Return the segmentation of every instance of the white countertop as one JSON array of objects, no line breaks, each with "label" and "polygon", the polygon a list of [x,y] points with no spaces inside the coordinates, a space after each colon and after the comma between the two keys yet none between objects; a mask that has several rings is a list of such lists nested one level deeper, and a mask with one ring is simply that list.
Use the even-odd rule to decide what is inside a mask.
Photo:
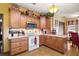
[{"label": "white countertop", "polygon": [[14,39],[19,38],[28,37],[26,36],[16,36],[14,37],[8,37],[8,39]]},{"label": "white countertop", "polygon": [[41,35],[52,36],[58,37],[65,38],[68,36],[66,35],[60,35],[48,34],[39,34]]},{"label": "white countertop", "polygon": [[[60,35],[48,34],[33,34],[36,35],[42,35],[49,36],[53,36],[57,37],[66,38],[68,36],[66,35]],[[10,37],[9,35],[8,39],[20,38],[27,37],[29,36],[25,35],[24,36],[20,36]]]}]

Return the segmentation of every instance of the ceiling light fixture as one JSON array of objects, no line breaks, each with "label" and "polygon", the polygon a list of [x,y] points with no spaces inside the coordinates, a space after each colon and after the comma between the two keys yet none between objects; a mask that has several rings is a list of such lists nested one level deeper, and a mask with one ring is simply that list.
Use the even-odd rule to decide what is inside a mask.
[{"label": "ceiling light fixture", "polygon": [[53,5],[47,9],[50,11],[48,12],[52,13],[56,13],[58,11],[59,7],[54,5]]}]

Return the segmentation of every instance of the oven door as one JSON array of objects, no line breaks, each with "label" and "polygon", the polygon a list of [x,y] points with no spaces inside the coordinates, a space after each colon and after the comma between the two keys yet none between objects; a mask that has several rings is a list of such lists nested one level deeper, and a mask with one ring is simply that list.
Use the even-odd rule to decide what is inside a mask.
[{"label": "oven door", "polygon": [[29,44],[29,51],[33,50],[39,47],[39,36],[32,35],[28,37],[29,39],[28,38]]}]

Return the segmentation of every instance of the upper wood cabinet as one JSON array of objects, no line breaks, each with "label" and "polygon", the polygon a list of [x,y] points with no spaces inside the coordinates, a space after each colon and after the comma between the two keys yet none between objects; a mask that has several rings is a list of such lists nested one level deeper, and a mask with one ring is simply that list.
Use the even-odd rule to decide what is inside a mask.
[{"label": "upper wood cabinet", "polygon": [[18,9],[19,8],[10,8],[10,28],[19,28],[20,26],[19,25],[20,17],[20,13]]},{"label": "upper wood cabinet", "polygon": [[[33,11],[32,13],[30,10],[20,7],[16,5],[12,5],[10,9],[10,28],[25,28],[26,27],[26,23],[31,21],[32,22],[36,24],[37,24],[37,28],[41,27],[40,26],[40,21],[39,23],[40,19],[36,17],[33,17],[32,15]],[[30,11],[31,16],[28,14]],[[37,13],[35,13],[33,14],[37,15]],[[40,15],[39,14],[39,16],[40,16]]]},{"label": "upper wood cabinet", "polygon": [[40,29],[42,29],[46,28],[46,17],[45,16],[41,16],[40,19]]},{"label": "upper wood cabinet", "polygon": [[20,28],[25,28],[26,26],[27,21],[26,20],[26,16],[25,15],[21,15],[20,24]]},{"label": "upper wood cabinet", "polygon": [[67,23],[67,25],[78,25],[79,24],[79,20],[68,20]]},{"label": "upper wood cabinet", "polygon": [[47,18],[46,21],[46,28],[50,28],[51,26],[51,22],[50,18]]},{"label": "upper wood cabinet", "polygon": [[48,33],[51,33],[51,29],[53,28],[53,18],[52,17],[48,17],[46,20],[46,28]]}]

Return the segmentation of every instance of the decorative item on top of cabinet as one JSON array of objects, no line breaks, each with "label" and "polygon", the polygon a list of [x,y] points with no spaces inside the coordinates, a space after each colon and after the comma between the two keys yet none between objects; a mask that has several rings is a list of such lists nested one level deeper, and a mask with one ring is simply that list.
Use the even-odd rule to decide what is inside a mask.
[{"label": "decorative item on top of cabinet", "polygon": [[9,39],[10,43],[10,55],[15,55],[25,51],[28,49],[28,41],[26,37],[22,38]]},{"label": "decorative item on top of cabinet", "polygon": [[29,15],[28,11],[26,11],[25,14],[27,17]]},{"label": "decorative item on top of cabinet", "polygon": [[12,4],[10,9],[15,10],[19,10],[19,6],[15,4]]}]

